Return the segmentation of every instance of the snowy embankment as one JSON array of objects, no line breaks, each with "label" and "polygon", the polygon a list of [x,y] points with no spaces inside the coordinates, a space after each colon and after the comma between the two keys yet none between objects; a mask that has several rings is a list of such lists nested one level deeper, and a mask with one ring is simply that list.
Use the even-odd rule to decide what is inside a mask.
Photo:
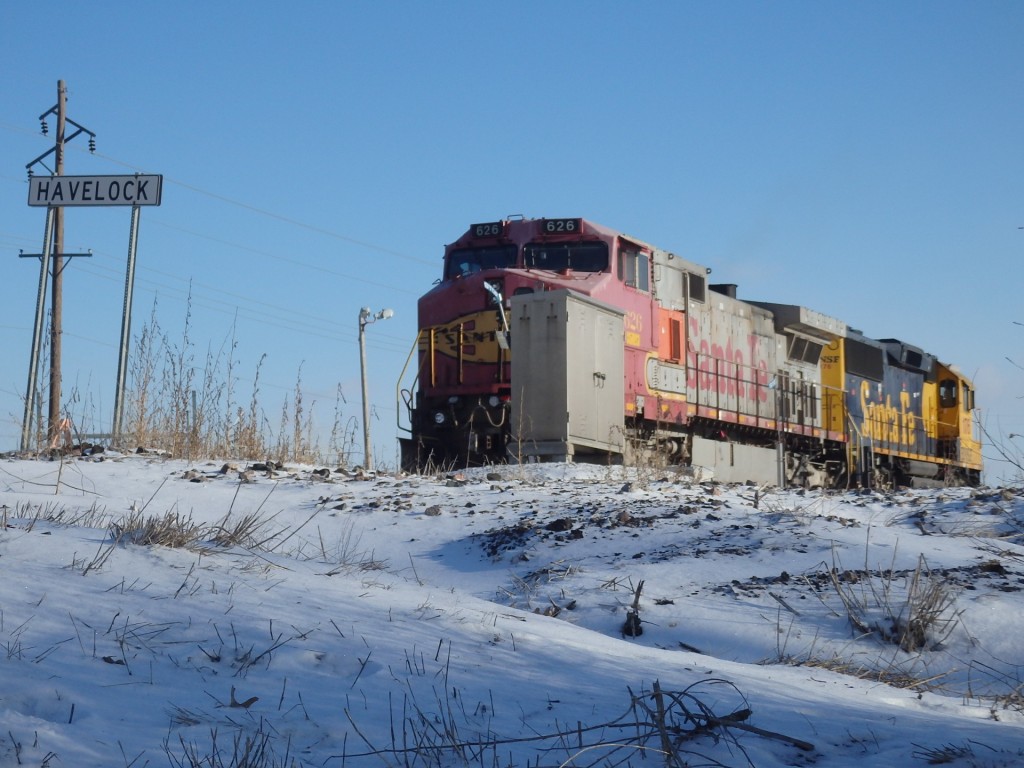
[{"label": "snowy embankment", "polygon": [[308,467],[259,469],[102,454],[59,462],[6,459],[0,467],[0,766],[449,766],[669,765],[790,766],[1018,765],[1024,763],[1024,502],[1020,489],[823,494],[694,483],[674,474],[567,465],[507,467],[434,477],[362,477]]}]

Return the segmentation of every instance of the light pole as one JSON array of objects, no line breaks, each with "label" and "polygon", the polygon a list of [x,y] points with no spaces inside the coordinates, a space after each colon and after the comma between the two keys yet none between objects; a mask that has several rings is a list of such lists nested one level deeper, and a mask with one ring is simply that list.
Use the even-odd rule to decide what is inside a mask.
[{"label": "light pole", "polygon": [[389,319],[395,313],[390,309],[383,309],[374,313],[367,307],[363,307],[359,314],[359,332],[358,336],[360,356],[361,384],[364,440],[364,470],[368,472],[373,471],[373,464],[370,427],[370,409],[367,378],[365,340],[365,326],[378,320]]}]

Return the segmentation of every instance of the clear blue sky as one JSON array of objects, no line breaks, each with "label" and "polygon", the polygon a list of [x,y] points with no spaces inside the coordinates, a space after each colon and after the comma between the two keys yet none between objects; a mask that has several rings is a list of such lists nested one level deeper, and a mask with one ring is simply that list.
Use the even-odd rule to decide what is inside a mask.
[{"label": "clear blue sky", "polygon": [[[875,337],[900,337],[958,365],[976,380],[986,426],[997,433],[1024,432],[1024,370],[1024,319],[1024,2],[436,2],[5,3],[0,16],[0,450],[17,447],[38,277],[38,262],[17,257],[42,247],[44,212],[27,206],[26,164],[53,144],[39,133],[37,116],[55,104],[58,79],[69,85],[68,115],[97,134],[97,155],[90,156],[83,136],[68,145],[66,174],[161,173],[165,177],[162,207],[142,210],[134,330],[148,318],[155,299],[161,328],[180,341],[191,289],[193,339],[201,357],[236,334],[240,394],[245,398],[261,355],[263,403],[273,424],[301,369],[305,399],[328,430],[340,384],[345,416],[359,418],[358,308],[394,308],[395,317],[368,328],[376,442],[381,459],[393,461],[395,383],[414,339],[416,300],[440,274],[441,249],[473,222],[513,215],[589,218],[713,267],[715,280],[738,283],[741,298],[801,304],[835,316]],[[65,250],[95,254],[72,262],[64,275],[64,392],[106,426],[112,409],[130,210],[68,209]]]}]

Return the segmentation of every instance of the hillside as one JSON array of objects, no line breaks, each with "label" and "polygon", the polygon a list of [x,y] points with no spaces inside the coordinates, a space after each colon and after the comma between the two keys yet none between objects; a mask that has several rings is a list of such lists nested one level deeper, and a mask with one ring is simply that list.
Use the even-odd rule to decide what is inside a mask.
[{"label": "hillside", "polygon": [[826,494],[701,483],[680,473],[555,464],[492,468],[428,477],[351,474],[313,467],[255,467],[104,454],[56,462],[7,459],[0,462],[0,766],[524,766],[707,765],[744,766],[1012,766],[1024,761],[1024,494],[1020,488]]}]

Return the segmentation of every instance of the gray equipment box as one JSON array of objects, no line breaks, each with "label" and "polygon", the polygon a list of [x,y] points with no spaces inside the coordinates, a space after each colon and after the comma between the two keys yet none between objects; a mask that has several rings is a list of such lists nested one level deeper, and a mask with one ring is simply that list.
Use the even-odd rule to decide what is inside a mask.
[{"label": "gray equipment box", "polygon": [[509,460],[548,459],[570,461],[579,454],[622,454],[624,449],[624,324],[622,311],[588,297],[565,290],[515,295],[511,300],[511,323],[512,439],[509,445]]}]

